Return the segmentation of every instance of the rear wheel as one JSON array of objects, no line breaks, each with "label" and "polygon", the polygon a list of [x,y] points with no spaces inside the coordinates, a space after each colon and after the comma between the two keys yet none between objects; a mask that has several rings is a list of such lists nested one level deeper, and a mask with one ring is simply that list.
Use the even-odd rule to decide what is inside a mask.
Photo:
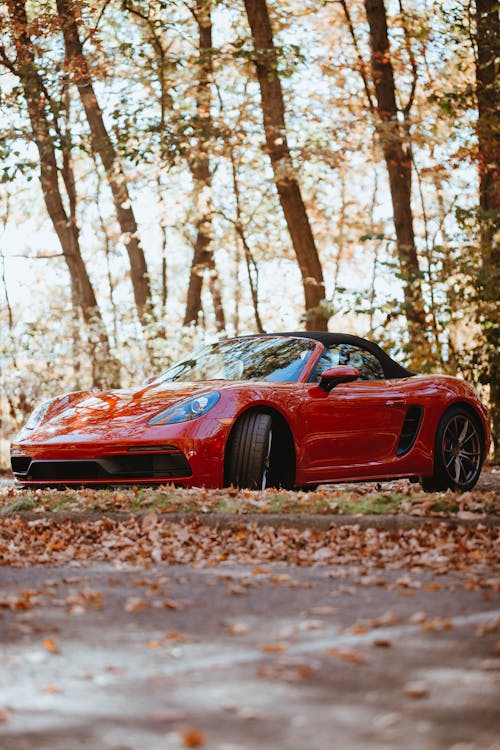
[{"label": "rear wheel", "polygon": [[271,415],[258,412],[251,412],[242,416],[236,424],[231,434],[226,456],[225,479],[226,484],[231,484],[237,487],[251,489],[264,489],[270,485],[271,457],[271,452],[273,436]]},{"label": "rear wheel", "polygon": [[437,429],[435,446],[434,473],[432,477],[424,477],[421,481],[423,489],[427,491],[441,491],[449,488],[453,490],[466,491],[474,487],[480,475],[483,459],[482,432],[479,419],[467,410],[461,407],[454,407],[447,411],[441,419]]}]

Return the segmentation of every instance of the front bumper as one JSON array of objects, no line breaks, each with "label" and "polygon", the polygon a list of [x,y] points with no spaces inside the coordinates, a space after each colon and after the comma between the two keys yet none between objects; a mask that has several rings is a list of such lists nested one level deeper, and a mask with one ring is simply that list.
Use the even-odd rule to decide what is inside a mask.
[{"label": "front bumper", "polygon": [[11,461],[13,472],[17,480],[23,483],[58,482],[112,481],[157,480],[168,481],[183,477],[190,477],[192,473],[191,466],[182,452],[177,451],[165,453],[151,453],[119,454],[81,459],[39,459],[26,456],[12,456]]},{"label": "front bumper", "polygon": [[182,430],[192,434],[175,435],[173,427],[163,429],[160,440],[151,441],[151,434],[134,441],[115,440],[111,441],[67,440],[46,442],[24,441],[11,445],[11,465],[16,480],[24,486],[55,486],[84,485],[174,483],[186,486],[222,487],[223,483],[223,468],[225,447],[229,426],[218,423],[217,428],[198,435],[190,424]]}]

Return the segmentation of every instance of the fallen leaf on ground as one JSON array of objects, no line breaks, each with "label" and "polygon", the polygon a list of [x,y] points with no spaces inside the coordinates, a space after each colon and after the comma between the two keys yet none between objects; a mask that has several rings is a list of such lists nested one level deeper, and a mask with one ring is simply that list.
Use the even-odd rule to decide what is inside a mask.
[{"label": "fallen leaf on ground", "polygon": [[500,632],[500,618],[496,618],[482,623],[476,627],[476,635],[481,636],[485,636],[491,633]]},{"label": "fallen leaf on ground", "polygon": [[58,647],[57,640],[53,637],[45,637],[42,642],[43,647],[49,652],[55,654],[59,653],[59,649]]},{"label": "fallen leaf on ground", "polygon": [[142,611],[146,606],[146,601],[142,599],[135,597],[128,597],[124,605],[124,611],[130,613],[136,613]]},{"label": "fallen leaf on ground", "polygon": [[249,630],[249,626],[245,623],[241,622],[237,622],[229,625],[226,629],[226,633],[229,635],[241,635],[246,634]]},{"label": "fallen leaf on ground", "polygon": [[185,747],[194,748],[202,746],[205,742],[205,737],[203,733],[197,729],[187,727],[189,728],[180,728],[179,733]]},{"label": "fallen leaf on ground", "polygon": [[384,639],[375,639],[371,644],[375,647],[385,648],[392,647],[392,645],[391,641]]},{"label": "fallen leaf on ground", "polygon": [[52,683],[50,683],[43,686],[42,685],[41,691],[50,694],[58,694],[62,693],[62,689],[57,685]]},{"label": "fallen leaf on ground", "polygon": [[264,653],[280,653],[286,651],[287,647],[285,644],[279,643],[273,643],[269,644],[262,645],[260,650]]},{"label": "fallen leaf on ground", "polygon": [[403,687],[403,693],[409,697],[416,699],[420,699],[428,697],[430,694],[430,690],[426,682],[420,681],[412,681],[407,683]]},{"label": "fallen leaf on ground", "polygon": [[364,656],[358,652],[353,650],[345,650],[333,647],[327,649],[327,653],[341,659],[360,665],[365,665],[369,663],[369,660]]},{"label": "fallen leaf on ground", "polygon": [[177,611],[181,611],[184,609],[184,605],[181,603],[173,600],[167,599],[166,599],[161,602],[162,607],[168,609]]}]

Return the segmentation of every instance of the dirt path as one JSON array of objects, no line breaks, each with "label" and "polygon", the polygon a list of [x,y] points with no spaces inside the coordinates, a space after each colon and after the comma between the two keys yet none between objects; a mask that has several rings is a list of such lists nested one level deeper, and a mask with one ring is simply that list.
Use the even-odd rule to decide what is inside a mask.
[{"label": "dirt path", "polygon": [[80,562],[81,567],[1,569],[0,646],[0,746],[9,750],[179,750],[187,746],[219,750],[304,749],[407,750],[499,750],[500,721],[498,717],[500,609],[494,590],[479,577],[464,578],[460,572],[437,575],[421,570],[380,571],[367,577],[358,566],[301,567],[276,565],[248,566],[224,564],[215,569],[157,565],[148,569]]}]

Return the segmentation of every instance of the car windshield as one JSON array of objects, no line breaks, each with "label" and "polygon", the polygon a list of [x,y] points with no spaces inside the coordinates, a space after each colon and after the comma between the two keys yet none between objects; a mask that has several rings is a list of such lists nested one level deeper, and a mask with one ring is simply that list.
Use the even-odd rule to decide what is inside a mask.
[{"label": "car windshield", "polygon": [[226,340],[206,346],[188,358],[174,365],[154,380],[155,384],[178,381],[189,382],[211,380],[264,380],[276,382],[293,382],[297,381],[315,347],[317,342],[304,338],[261,337]]}]

